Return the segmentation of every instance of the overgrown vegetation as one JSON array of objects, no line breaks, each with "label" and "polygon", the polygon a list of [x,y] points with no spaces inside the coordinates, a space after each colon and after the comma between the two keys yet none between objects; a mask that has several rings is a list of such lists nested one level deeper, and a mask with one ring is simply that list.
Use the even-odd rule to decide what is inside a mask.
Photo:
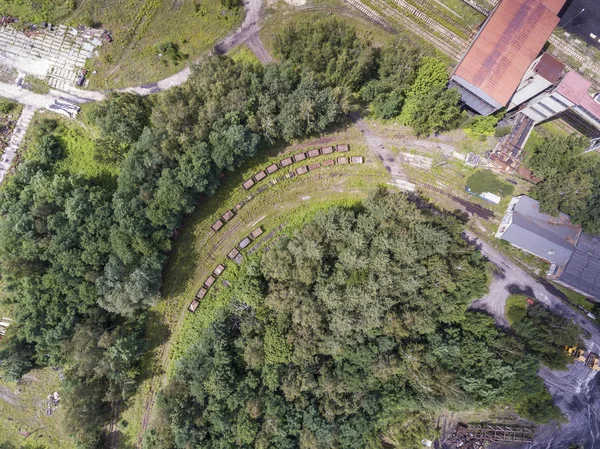
[{"label": "overgrown vegetation", "polygon": [[46,22],[56,23],[70,14],[75,8],[75,0],[0,0],[0,15],[7,15],[17,17],[22,21],[39,24]]},{"label": "overgrown vegetation", "polygon": [[564,352],[564,346],[582,346],[579,327],[571,321],[553,314],[538,302],[534,301],[530,305],[526,300],[525,296],[513,295],[507,300],[506,315],[515,333],[524,343],[530,352],[545,365],[554,369],[566,369],[566,365],[572,361]]},{"label": "overgrown vegetation", "polygon": [[317,216],[292,237],[282,237],[260,262],[249,265],[235,284],[229,311],[216,319],[180,361],[176,375],[160,400],[168,425],[158,433],[163,436],[162,447],[272,447],[327,446],[345,448],[384,447],[391,434],[399,438],[399,447],[418,447],[421,439],[434,437],[431,413],[442,407],[468,403],[473,405],[514,404],[524,416],[542,420],[560,416],[536,372],[538,364],[518,340],[496,329],[490,316],[465,311],[470,300],[483,294],[487,286],[485,265],[479,253],[461,238],[462,224],[455,219],[430,210],[419,210],[402,195],[381,190],[361,206],[353,209],[333,208]]},{"label": "overgrown vegetation", "polygon": [[[477,116],[471,119],[469,119],[464,127],[465,132],[471,137],[478,138],[485,140],[486,137],[491,136],[495,134],[495,127],[504,114],[503,113],[487,116]],[[497,137],[508,134],[502,134],[506,131],[499,131]],[[511,131],[509,127],[507,131]]]},{"label": "overgrown vegetation", "polygon": [[467,178],[467,186],[473,193],[480,194],[485,192],[489,192],[503,196],[513,195],[512,194],[514,190],[514,186],[504,182],[494,173],[488,170],[478,170]]},{"label": "overgrown vegetation", "polygon": [[[71,129],[58,127],[51,121],[41,121],[33,138],[26,159],[3,185],[0,200],[0,257],[7,302],[13,304],[19,334],[2,342],[3,374],[16,379],[33,367],[63,365],[66,369],[66,424],[79,443],[88,448],[103,444],[101,430],[116,404],[126,401],[140,380],[139,360],[144,348],[140,324],[145,310],[159,299],[162,268],[171,245],[171,233],[194,208],[201,195],[211,195],[219,185],[219,173],[236,168],[265,144],[282,139],[286,141],[321,132],[360,105],[359,92],[370,81],[392,84],[386,77],[398,78],[393,67],[410,64],[417,75],[405,82],[414,91],[426,92],[430,84],[427,66],[435,67],[439,79],[443,65],[430,58],[416,59],[410,42],[399,43],[395,48],[376,49],[358,38],[351,28],[332,20],[284,31],[277,41],[281,62],[264,67],[234,61],[227,57],[208,57],[197,64],[187,84],[167,91],[151,102],[130,94],[112,94],[107,101],[92,106],[83,117],[93,132],[93,140],[76,137]],[[88,158],[92,150],[97,167],[114,167],[94,177],[70,160],[74,141]],[[290,52],[301,43],[306,53]]]},{"label": "overgrown vegetation", "polygon": [[[24,160],[4,183],[0,192],[0,261],[6,301],[13,306],[16,334],[1,341],[2,376],[16,379],[35,366],[65,366],[64,423],[81,448],[104,447],[102,429],[117,407],[122,409],[142,378],[140,358],[147,349],[142,331],[147,309],[159,299],[162,271],[174,231],[203,196],[215,193],[221,173],[235,169],[266,145],[321,133],[366,103],[402,97],[402,106],[393,110],[420,135],[456,126],[461,116],[457,93],[446,89],[447,69],[438,59],[419,55],[411,41],[380,48],[358,38],[352,29],[334,19],[285,29],[276,41],[279,63],[264,66],[219,56],[205,58],[193,68],[189,81],[148,101],[131,94],[111,94],[107,101],[91,106],[84,118],[93,135],[84,139],[46,119],[39,124]],[[282,447],[299,441],[298,419],[306,421],[305,444],[335,442],[345,446],[378,440],[377,431],[399,439],[398,429],[409,424],[415,437],[425,434],[432,399],[454,405],[465,399],[477,404],[518,403],[524,416],[534,415],[515,392],[530,391],[543,419],[555,413],[535,372],[536,362],[529,358],[504,359],[505,347],[519,342],[494,329],[490,318],[464,313],[466,303],[486,286],[482,260],[460,239],[460,224],[435,213],[422,213],[402,198],[381,194],[361,210],[336,210],[323,219],[342,234],[356,239],[346,252],[339,236],[321,234],[318,240],[305,230],[316,251],[294,252],[291,240],[272,254],[297,262],[296,267],[266,260],[239,282],[242,310],[234,319],[246,326],[247,334],[231,325],[230,316],[218,321],[192,355],[218,354],[200,369],[198,383],[188,392],[186,371],[182,368],[183,387],[165,396],[176,444],[235,439],[242,445],[260,436]],[[232,415],[204,423],[210,431],[204,438],[192,423],[188,429],[175,414],[196,413],[204,399],[214,401],[215,410],[225,411],[222,399],[231,392]],[[73,151],[76,146],[101,169],[96,175],[73,162]],[[269,286],[290,294],[285,310],[263,296]],[[457,360],[436,354],[433,348],[461,353],[463,337],[474,342]],[[321,321],[318,327],[292,320],[296,308]],[[266,416],[276,427],[259,430],[256,418]],[[238,344],[257,349],[246,362]],[[313,279],[310,267],[322,270],[322,279]],[[166,434],[148,436],[156,447]],[[317,315],[325,310],[335,312],[335,320]],[[225,383],[231,374],[237,380],[233,391]],[[321,312],[310,305],[316,297],[320,302]],[[368,243],[374,252],[356,252]],[[199,358],[186,360],[189,372]],[[258,306],[266,315],[251,316]],[[395,276],[391,276],[387,261],[393,262]],[[300,296],[291,295],[290,281]],[[371,224],[381,235],[370,235]],[[279,422],[289,410],[289,422]],[[223,423],[236,426],[218,430]],[[224,378],[209,377],[222,371]],[[251,392],[256,402],[246,402]],[[322,220],[316,229],[326,230]]]},{"label": "overgrown vegetation", "polygon": [[569,214],[573,222],[581,224],[588,233],[600,233],[600,157],[596,152],[584,153],[588,145],[588,140],[581,136],[571,135],[536,139],[532,146],[532,152],[528,162],[535,175],[543,180],[532,189],[532,194],[540,203],[540,211],[555,215],[561,212]]}]

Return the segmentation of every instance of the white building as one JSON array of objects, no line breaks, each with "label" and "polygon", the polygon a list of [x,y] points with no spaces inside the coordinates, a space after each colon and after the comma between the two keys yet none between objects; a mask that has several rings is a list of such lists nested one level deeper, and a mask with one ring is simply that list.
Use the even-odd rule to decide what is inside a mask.
[{"label": "white building", "polygon": [[511,98],[509,105],[506,110],[510,110],[527,101],[554,85],[560,78],[565,68],[564,64],[548,53],[544,53],[543,55],[534,60],[523,77],[517,89]]}]

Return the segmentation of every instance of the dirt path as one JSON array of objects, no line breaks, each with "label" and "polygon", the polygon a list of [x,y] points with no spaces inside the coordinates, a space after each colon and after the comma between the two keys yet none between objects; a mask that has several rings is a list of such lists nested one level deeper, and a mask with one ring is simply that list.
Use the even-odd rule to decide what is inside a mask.
[{"label": "dirt path", "polygon": [[[266,50],[260,38],[258,25],[262,12],[262,0],[244,0],[245,17],[239,28],[217,43],[214,48],[214,53],[219,54],[224,54],[240,44],[246,43],[251,50],[262,63],[266,64],[274,61],[270,54]],[[169,77],[157,82],[135,87],[120,89],[119,91],[136,93],[140,95],[148,95],[161,92],[170,88],[181,85],[187,81],[191,72],[189,65],[181,71]]]},{"label": "dirt path", "polygon": [[400,162],[397,159],[395,154],[386,147],[386,141],[375,133],[362,119],[359,113],[353,111],[350,115],[356,126],[364,136],[369,149],[375,156],[381,160],[385,168],[391,174],[392,180],[391,184],[405,191],[415,191],[415,184],[409,182]]},{"label": "dirt path", "polygon": [[[542,366],[539,373],[553,397],[556,405],[560,407],[570,422],[559,427],[554,423],[538,427],[534,442],[529,445],[529,449],[565,448],[574,443],[583,443],[585,449],[592,449],[600,447],[600,399],[600,375],[579,363],[573,363],[564,371],[554,371]],[[600,331],[596,323],[575,311],[564,302],[561,293],[543,280],[538,279],[532,276],[507,257],[485,242],[478,240],[482,252],[497,268],[497,273],[486,296],[472,303],[471,308],[485,310],[494,316],[498,325],[507,327],[508,323],[505,316],[505,306],[508,296],[512,293],[522,293],[534,298],[542,303],[555,313],[573,321],[589,333],[590,337],[584,341],[588,350],[595,352],[600,351]],[[467,232],[469,239],[477,239],[474,234]]]}]

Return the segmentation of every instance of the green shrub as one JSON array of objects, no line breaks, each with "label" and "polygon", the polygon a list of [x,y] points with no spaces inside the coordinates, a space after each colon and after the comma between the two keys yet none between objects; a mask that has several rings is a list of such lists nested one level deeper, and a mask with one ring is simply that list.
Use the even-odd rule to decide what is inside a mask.
[{"label": "green shrub", "polygon": [[496,115],[492,116],[478,116],[473,119],[464,129],[468,136],[475,138],[490,136],[494,134],[494,128],[500,119],[501,119],[502,115]]},{"label": "green shrub", "polygon": [[512,128],[510,127],[512,126],[500,126],[502,127],[497,127],[494,132],[494,136],[497,137],[503,137],[509,134]]},{"label": "green shrub", "polygon": [[490,171],[486,170],[479,170],[467,179],[467,186],[473,193],[480,194],[486,192],[497,194],[501,196],[511,195],[515,187],[500,180],[497,175]]},{"label": "green shrub", "polygon": [[8,114],[9,113],[15,108],[15,104],[9,100],[0,98],[0,113],[4,114]]},{"label": "green shrub", "polygon": [[167,41],[157,45],[156,51],[159,56],[163,58],[163,63],[172,63],[173,65],[177,65],[186,58],[186,55],[181,52],[178,45],[170,41]]}]

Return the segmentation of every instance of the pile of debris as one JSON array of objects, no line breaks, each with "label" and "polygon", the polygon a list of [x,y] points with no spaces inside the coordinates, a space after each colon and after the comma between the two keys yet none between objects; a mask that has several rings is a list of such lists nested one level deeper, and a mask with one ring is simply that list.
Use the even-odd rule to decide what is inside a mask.
[{"label": "pile of debris", "polygon": [[59,101],[55,100],[54,104],[49,105],[47,108],[52,111],[60,114],[65,115],[71,118],[75,118],[81,109],[80,107],[74,104]]},{"label": "pile of debris", "polygon": [[60,400],[60,396],[58,392],[54,392],[54,393],[48,395],[47,399],[46,408],[46,415],[48,416],[52,415],[53,411],[59,406]]},{"label": "pile of debris", "polygon": [[455,430],[447,441],[445,447],[452,449],[481,449],[486,447],[485,442],[474,438],[474,434],[468,430],[468,424],[462,423],[458,423]]},{"label": "pile of debris", "polygon": [[531,426],[508,425],[485,423],[475,423],[467,424],[459,422],[456,427],[454,432],[444,441],[443,446],[446,449],[481,449],[489,447],[495,443],[529,443],[533,441],[535,428]]}]

